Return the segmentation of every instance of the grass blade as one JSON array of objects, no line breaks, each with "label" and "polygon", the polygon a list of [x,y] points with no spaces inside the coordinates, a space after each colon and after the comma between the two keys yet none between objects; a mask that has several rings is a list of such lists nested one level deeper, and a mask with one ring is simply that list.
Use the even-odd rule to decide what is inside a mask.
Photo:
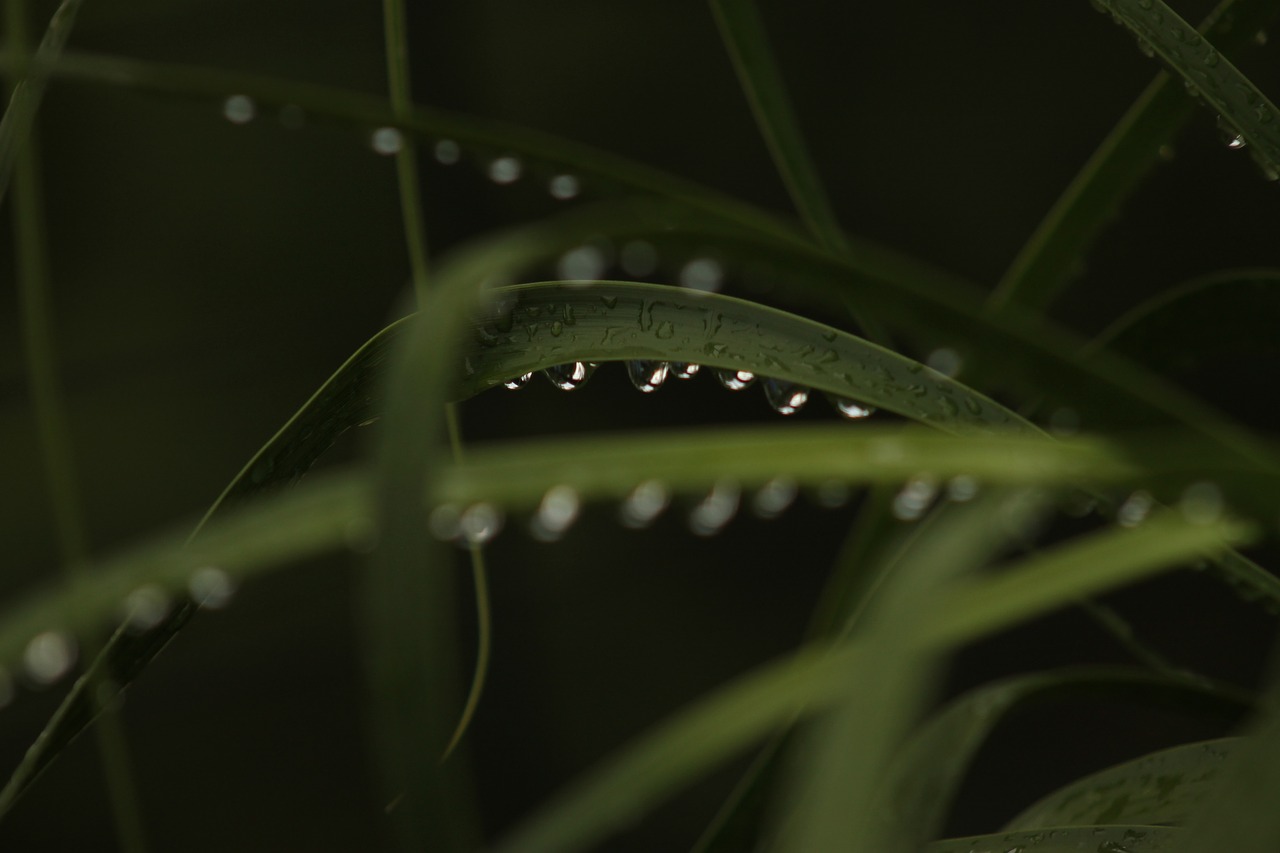
[{"label": "grass blade", "polygon": [[1003,853],[1016,850],[1025,853],[1078,853],[1086,850],[1101,853],[1152,853],[1175,850],[1184,833],[1178,829],[1138,825],[1098,827],[1085,826],[1007,833],[951,839],[930,844],[924,849],[925,853],[972,853],[979,850]]}]

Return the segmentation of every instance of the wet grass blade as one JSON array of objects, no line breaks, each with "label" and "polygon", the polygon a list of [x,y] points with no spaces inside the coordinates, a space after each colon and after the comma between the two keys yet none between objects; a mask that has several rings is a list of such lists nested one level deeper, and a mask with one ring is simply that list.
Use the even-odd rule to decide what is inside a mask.
[{"label": "wet grass blade", "polygon": [[[924,848],[924,853],[973,853],[979,851],[1033,853],[1079,853],[1084,850],[1106,853],[1172,853],[1185,833],[1175,828],[1136,825],[1098,827],[1078,826],[957,838],[933,843]],[[1202,848],[1201,853],[1205,850],[1220,848]]]}]

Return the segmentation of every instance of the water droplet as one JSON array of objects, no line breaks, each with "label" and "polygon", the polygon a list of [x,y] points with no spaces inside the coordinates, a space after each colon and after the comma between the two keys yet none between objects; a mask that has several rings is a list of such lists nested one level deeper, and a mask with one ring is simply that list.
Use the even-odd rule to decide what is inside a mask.
[{"label": "water droplet", "polygon": [[597,364],[586,362],[573,362],[565,364],[555,365],[543,370],[543,375],[557,388],[564,391],[572,391],[581,387],[590,377],[596,368]]},{"label": "water droplet", "polygon": [[765,378],[761,380],[767,402],[777,412],[784,415],[790,415],[799,411],[808,400],[809,390],[789,381],[772,378]]},{"label": "water droplet", "polygon": [[472,545],[480,545],[491,541],[501,530],[503,523],[502,512],[495,506],[487,502],[480,502],[470,506],[462,512],[458,519],[458,531],[463,540]]},{"label": "water droplet", "polygon": [[755,494],[752,501],[752,511],[758,517],[764,519],[773,519],[779,517],[796,499],[798,492],[797,482],[789,477],[775,477],[763,485]]},{"label": "water droplet", "polygon": [[530,533],[535,539],[545,542],[551,542],[559,540],[578,518],[581,508],[581,502],[577,491],[571,486],[562,484],[553,487],[545,493],[530,523]]},{"label": "water droplet", "polygon": [[562,321],[558,320],[553,320],[550,326],[550,332],[553,337],[557,337],[561,336],[564,330],[564,325]]},{"label": "water droplet", "polygon": [[153,584],[147,584],[136,589],[127,595],[121,606],[121,619],[127,623],[127,629],[132,632],[143,633],[159,625],[169,612],[171,604],[169,596],[160,587]]},{"label": "water droplet", "polygon": [[1079,413],[1073,408],[1064,406],[1053,411],[1050,415],[1048,425],[1049,431],[1055,435],[1064,437],[1073,435],[1079,432],[1081,426]]},{"label": "water droplet", "polygon": [[305,112],[299,105],[293,104],[286,104],[280,110],[278,118],[280,125],[289,130],[299,130],[305,126],[306,118]]},{"label": "water droplet", "polygon": [[460,520],[461,514],[458,508],[452,504],[443,504],[433,509],[428,517],[428,529],[435,538],[441,541],[454,541],[460,536]]},{"label": "water droplet", "polygon": [[620,254],[620,266],[630,277],[641,278],[649,276],[656,270],[658,261],[657,251],[653,245],[643,240],[633,240],[623,245]]},{"label": "water droplet", "polygon": [[632,529],[641,529],[649,526],[668,506],[670,499],[669,492],[663,483],[657,480],[648,480],[637,485],[619,506],[619,521],[626,527]]},{"label": "water droplet", "polygon": [[909,480],[894,498],[892,507],[895,517],[904,521],[913,521],[922,517],[937,495],[938,488],[936,480],[930,476],[922,475]]},{"label": "water droplet", "polygon": [[681,285],[690,289],[706,292],[716,292],[720,290],[723,278],[723,269],[720,263],[712,258],[700,257],[691,260],[684,265],[680,271],[678,279]]},{"label": "water droplet", "polygon": [[1179,507],[1185,519],[1190,523],[1200,525],[1214,523],[1220,519],[1224,510],[1224,498],[1221,490],[1214,482],[1200,481],[1187,486],[1181,496]]},{"label": "water droplet", "polygon": [[875,413],[877,408],[852,399],[843,397],[832,397],[831,401],[841,416],[847,419],[853,420],[866,418]]},{"label": "water droplet", "polygon": [[819,485],[814,495],[815,502],[823,508],[832,509],[839,508],[847,504],[851,496],[851,489],[847,483],[837,480],[828,480]]},{"label": "water droplet", "polygon": [[955,377],[959,372],[962,366],[962,358],[954,349],[944,347],[933,350],[927,357],[926,362],[927,366],[947,377]]},{"label": "water droplet", "polygon": [[1225,140],[1225,143],[1228,148],[1234,150],[1239,150],[1248,146],[1244,136],[1238,133]]},{"label": "water droplet", "polygon": [[1266,31],[1259,29],[1254,35],[1253,40],[1256,45],[1263,46],[1267,44],[1268,40],[1268,35]]},{"label": "water droplet", "polygon": [[646,360],[627,360],[626,369],[631,382],[639,390],[644,393],[650,393],[657,390],[667,379],[669,372],[669,367],[666,362]]},{"label": "water droplet", "polygon": [[977,495],[979,488],[978,482],[973,476],[961,474],[954,477],[947,484],[947,498],[954,502],[966,502],[973,499]]},{"label": "water droplet", "polygon": [[229,121],[235,124],[246,124],[254,119],[256,112],[256,105],[250,97],[238,94],[228,97],[223,105],[223,115]]},{"label": "water droplet", "polygon": [[675,327],[672,322],[663,320],[655,327],[654,332],[656,337],[663,340],[668,340],[674,337],[675,331]]},{"label": "water droplet", "polygon": [[53,684],[65,675],[74,665],[77,655],[77,648],[74,639],[67,633],[59,631],[45,631],[32,638],[27,645],[23,654],[23,663],[27,676],[38,685],[45,686]]},{"label": "water droplet", "polygon": [[552,178],[548,186],[549,193],[555,200],[568,200],[577,196],[580,191],[580,183],[576,176],[569,174],[561,174]]},{"label": "water droplet", "polygon": [[693,363],[672,362],[670,365],[670,374],[677,379],[686,380],[694,378],[700,370],[700,365]]},{"label": "water droplet", "polygon": [[219,568],[211,566],[207,566],[198,569],[190,576],[187,586],[189,596],[200,607],[206,609],[221,609],[229,603],[235,592],[235,583],[226,572]]},{"label": "water droplet", "polygon": [[398,153],[403,148],[403,136],[398,128],[390,127],[382,127],[375,130],[371,137],[371,146],[374,152],[381,155],[388,156]]},{"label": "water droplet", "polygon": [[715,375],[719,382],[728,390],[737,391],[747,388],[755,381],[755,375],[749,371],[739,370],[715,369]]},{"label": "water droplet", "polygon": [[520,177],[522,172],[522,163],[518,158],[511,156],[504,156],[493,160],[488,167],[488,176],[495,184],[506,185],[516,182]]},{"label": "water droplet", "polygon": [[1148,516],[1154,502],[1153,498],[1147,491],[1135,491],[1126,499],[1117,512],[1117,522],[1120,526],[1132,528],[1141,524]]},{"label": "water droplet", "polygon": [[526,373],[503,382],[503,386],[510,390],[519,390],[525,387],[532,378],[534,373]]},{"label": "water droplet", "polygon": [[459,162],[461,155],[461,149],[457,142],[449,139],[443,139],[436,142],[433,152],[435,158],[441,165],[453,165]]},{"label": "water droplet", "polygon": [[557,262],[557,275],[564,280],[593,280],[601,278],[606,267],[606,259],[602,250],[594,246],[585,245],[573,248],[563,254]]},{"label": "water droplet", "polygon": [[725,480],[715,484],[702,501],[697,504],[690,513],[688,521],[690,530],[698,536],[711,536],[721,531],[736,515],[740,500],[740,490],[736,483]]}]

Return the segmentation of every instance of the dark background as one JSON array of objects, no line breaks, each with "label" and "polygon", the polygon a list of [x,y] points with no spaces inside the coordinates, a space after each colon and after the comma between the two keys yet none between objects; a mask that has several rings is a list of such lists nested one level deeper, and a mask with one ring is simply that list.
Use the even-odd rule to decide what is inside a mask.
[{"label": "dark background", "polygon": [[[40,125],[61,372],[70,403],[77,472],[95,554],[196,517],[256,449],[353,350],[389,320],[408,278],[392,161],[368,150],[369,129],[311,121],[289,130],[269,108],[244,127],[223,120],[220,102],[163,97],[83,83],[54,82]],[[782,3],[760,2],[818,166],[846,227],[990,287],[1061,189],[1156,70],[1128,36],[1084,2]],[[492,681],[470,739],[486,826],[495,834],[620,744],[695,696],[797,643],[852,510],[800,509],[772,524],[739,517],[718,539],[696,539],[672,516],[645,534],[622,530],[601,506],[554,546],[509,529],[490,551],[496,630]],[[366,761],[351,601],[357,558],[341,555],[277,572],[245,586],[227,611],[201,616],[129,692],[125,716],[145,818],[155,850],[377,850],[382,817]],[[485,1],[409,4],[417,100],[542,129],[639,159],[784,213],[789,210],[705,5],[671,0],[611,3]],[[1246,157],[1222,146],[1211,115],[1200,114],[1176,144],[1176,156],[1134,197],[1055,316],[1087,333],[1146,296],[1208,270],[1280,262],[1275,195]],[[249,71],[382,93],[384,86],[380,4],[350,0],[88,0],[71,48]],[[986,832],[1058,781],[1156,747],[1226,732],[1223,721],[1081,699],[1022,716],[1004,729],[978,763],[952,830]],[[538,381],[517,395],[495,390],[463,406],[468,439],[777,420],[756,390],[733,396],[705,377],[641,397],[608,365],[580,392],[567,396]],[[58,567],[22,362],[11,262],[0,267],[0,514],[5,554],[0,593],[14,598]],[[1256,679],[1271,623],[1199,575],[1173,577],[1113,597],[1170,657],[1243,684]],[[114,850],[92,739],[81,740],[0,827],[0,850]],[[498,189],[466,163],[448,169],[423,163],[433,253],[499,226],[563,208],[529,181]],[[1124,661],[1124,654],[1087,619],[1068,611],[962,654],[949,690],[1000,675],[1074,662]],[[735,778],[728,772],[696,787],[608,850],[685,849]],[[58,691],[23,690],[0,716],[0,767],[11,768],[56,705]],[[1274,97],[1280,88],[1280,65],[1271,46],[1240,63]],[[1257,403],[1205,385],[1218,404],[1254,417]],[[327,461],[358,455],[365,437],[349,436]],[[818,399],[799,418],[831,419],[831,409]],[[1182,3],[1177,10],[1197,20],[1209,4]],[[35,20],[47,20],[54,3],[35,3]]]}]

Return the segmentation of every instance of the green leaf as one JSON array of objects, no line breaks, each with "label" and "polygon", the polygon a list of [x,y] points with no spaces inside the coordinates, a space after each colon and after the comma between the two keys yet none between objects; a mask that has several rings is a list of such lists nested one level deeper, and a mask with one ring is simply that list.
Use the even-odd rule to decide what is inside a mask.
[{"label": "green leaf", "polygon": [[[996,853],[1079,853],[1083,851],[1102,853],[1151,853],[1174,850],[1184,834],[1179,829],[1141,825],[1096,827],[1078,826],[957,838],[931,844],[924,848],[925,853],[974,853],[981,850]],[[1202,848],[1200,853],[1207,850],[1220,848]]]}]

